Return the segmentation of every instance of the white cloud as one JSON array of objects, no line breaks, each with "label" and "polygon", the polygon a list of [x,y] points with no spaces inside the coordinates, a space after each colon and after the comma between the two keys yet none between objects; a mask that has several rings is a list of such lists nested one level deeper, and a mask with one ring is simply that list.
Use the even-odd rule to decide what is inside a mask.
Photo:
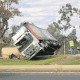
[{"label": "white cloud", "polygon": [[[59,18],[58,12],[61,6],[67,3],[70,3],[74,6],[78,4],[79,7],[79,3],[80,1],[78,0],[21,0],[20,3],[20,5],[18,6],[21,6],[19,9],[25,17],[29,20],[29,18],[32,22],[33,20],[33,23],[37,21],[38,22],[36,19],[40,20],[38,21],[42,20],[43,21],[44,20],[44,21],[44,25],[46,21],[50,21],[48,20],[50,16],[51,21],[53,18],[53,21],[57,20],[57,18]],[[21,3],[25,3],[23,4],[22,4]],[[27,5],[23,5],[25,4],[26,4]],[[26,6],[29,5],[28,7]],[[52,19],[51,17],[52,15]],[[46,19],[45,21],[44,18],[45,19]]]},{"label": "white cloud", "polygon": [[[53,23],[51,22],[55,21],[59,19],[59,15],[58,12],[61,7],[67,3],[71,3],[73,7],[78,7],[79,9],[80,5],[80,0],[21,0],[19,4],[19,10],[23,13],[21,14],[25,16],[19,17],[15,17],[14,19],[10,20],[10,24],[20,24],[22,22],[26,21],[31,22],[35,24],[40,27],[47,28],[48,26],[48,24]],[[77,25],[79,25],[80,24],[79,20],[80,21],[78,18],[77,19],[75,15],[73,19],[72,17],[72,22],[70,23]],[[75,18],[75,22],[74,20]]]},{"label": "white cloud", "polygon": [[[45,7],[33,7],[33,8],[31,7],[30,8],[20,8],[20,11],[22,11],[22,13],[26,13],[27,14],[27,13],[30,14],[31,16],[38,16],[39,17],[41,15],[45,16],[46,15],[48,16],[49,15],[53,16],[53,14],[57,13],[58,11],[57,9],[59,8],[57,6],[50,6],[45,8]],[[47,15],[47,14],[49,14]]]}]

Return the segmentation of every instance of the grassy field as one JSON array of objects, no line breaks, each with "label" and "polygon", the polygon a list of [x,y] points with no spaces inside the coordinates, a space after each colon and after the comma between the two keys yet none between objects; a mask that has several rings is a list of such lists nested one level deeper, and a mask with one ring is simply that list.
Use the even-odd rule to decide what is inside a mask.
[{"label": "grassy field", "polygon": [[64,64],[66,65],[80,65],[80,59],[78,60],[74,60],[67,63]]},{"label": "grassy field", "polygon": [[[45,65],[52,64],[52,65],[56,64],[60,65],[58,64],[63,65],[80,65],[80,58],[78,55],[77,57],[73,56],[56,56],[54,57],[40,60],[32,60],[20,59],[20,60],[13,58],[15,59],[0,59],[0,65]],[[72,58],[72,59],[71,60],[71,58]]]},{"label": "grassy field", "polygon": [[0,60],[0,65],[44,65],[49,64],[49,63],[58,61],[62,59],[63,57],[61,55],[60,57],[56,57],[42,60],[27,60],[23,59],[19,60],[15,59],[4,59]]}]

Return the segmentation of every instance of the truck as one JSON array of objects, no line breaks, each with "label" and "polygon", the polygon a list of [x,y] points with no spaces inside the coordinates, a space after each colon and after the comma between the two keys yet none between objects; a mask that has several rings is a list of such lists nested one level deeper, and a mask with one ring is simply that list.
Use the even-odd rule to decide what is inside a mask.
[{"label": "truck", "polygon": [[27,22],[24,23],[22,23],[19,28],[15,31],[12,37],[13,43],[16,47],[21,53],[22,55],[28,59],[31,59],[37,56],[43,55],[41,56],[48,55],[52,55],[55,53],[53,52],[60,48],[59,42],[58,44],[56,38],[51,35],[47,30],[48,29],[43,29],[38,27],[31,23]]}]

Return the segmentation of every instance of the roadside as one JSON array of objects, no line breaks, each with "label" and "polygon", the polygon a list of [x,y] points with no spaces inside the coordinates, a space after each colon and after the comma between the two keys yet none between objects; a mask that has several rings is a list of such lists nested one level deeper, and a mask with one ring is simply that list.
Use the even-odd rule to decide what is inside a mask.
[{"label": "roadside", "polygon": [[19,59],[15,58],[11,59],[4,59],[0,58],[0,65],[80,65],[80,54],[75,54],[77,55],[63,55],[51,56],[53,57],[49,56],[51,57],[48,56],[44,58],[40,57],[39,57],[34,60],[29,60],[22,58],[24,59]]},{"label": "roadside", "polygon": [[1,65],[0,68],[0,72],[80,72],[80,65],[4,65],[6,66]]},{"label": "roadside", "polygon": [[77,64],[75,65],[80,65],[80,54],[75,54],[77,55],[64,55],[64,59],[63,57],[61,60],[54,62],[50,63],[50,65],[58,64],[59,65],[73,65]]},{"label": "roadside", "polygon": [[47,58],[43,59],[45,58],[34,60],[20,59],[20,60],[15,58],[13,59],[1,59],[0,61],[0,65],[46,65],[52,62],[60,61],[60,60],[65,57],[61,56],[56,56],[54,57],[55,56]]},{"label": "roadside", "polygon": [[[23,59],[24,60],[11,59],[13,60],[9,59],[1,59],[0,62],[0,72],[80,72],[80,64],[79,66],[80,62],[80,54],[76,54],[78,55],[71,55],[57,56],[53,58],[46,59],[42,60],[36,60],[38,61],[34,60],[30,61],[32,60],[25,60]],[[74,61],[79,60],[78,64],[76,66],[74,63],[70,64],[72,61],[76,62]]]}]

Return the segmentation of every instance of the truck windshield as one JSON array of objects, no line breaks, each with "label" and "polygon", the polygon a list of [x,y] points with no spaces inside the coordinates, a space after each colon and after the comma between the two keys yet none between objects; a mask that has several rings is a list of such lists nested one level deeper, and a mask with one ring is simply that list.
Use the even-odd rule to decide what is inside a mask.
[{"label": "truck windshield", "polygon": [[19,51],[23,51],[33,40],[33,39],[32,37],[29,33],[25,35],[20,41],[16,43],[16,46],[18,46]]}]

